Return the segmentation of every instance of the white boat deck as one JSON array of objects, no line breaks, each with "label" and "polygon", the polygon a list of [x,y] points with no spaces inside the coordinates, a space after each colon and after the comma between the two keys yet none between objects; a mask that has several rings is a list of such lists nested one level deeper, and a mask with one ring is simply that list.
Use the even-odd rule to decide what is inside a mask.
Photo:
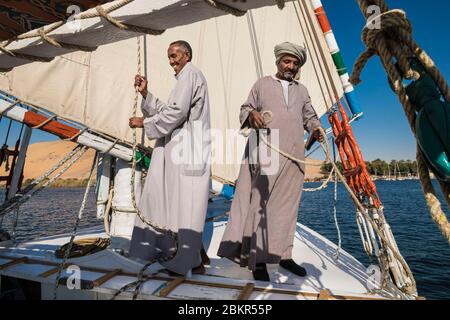
[{"label": "white boat deck", "polygon": [[[204,243],[211,261],[204,275],[195,275],[182,279],[169,277],[162,266],[156,263],[149,268],[147,274],[157,274],[154,278],[148,281],[141,287],[139,299],[248,299],[252,300],[279,299],[316,299],[320,298],[341,299],[374,299],[401,298],[384,290],[372,295],[368,290],[369,276],[366,272],[366,267],[346,252],[342,251],[337,261],[332,257],[338,247],[312,230],[299,224],[294,244],[293,259],[307,270],[307,276],[303,278],[296,276],[284,269],[274,265],[268,265],[271,282],[254,281],[250,271],[226,259],[217,258],[216,253],[227,221],[217,221],[207,224],[204,235]],[[55,250],[69,240],[69,235],[42,238],[15,246],[0,246],[0,275],[15,277],[41,283],[41,299],[52,299],[57,267],[61,260],[55,257]],[[94,287],[90,290],[70,290],[61,284],[58,291],[58,299],[110,299],[115,292],[125,285],[137,280],[136,275],[144,265],[109,250],[105,250],[94,254],[70,260],[70,265],[80,266],[82,279],[91,281]],[[88,237],[108,237],[101,228],[81,230],[76,239]],[[117,299],[130,299],[133,291],[129,290],[120,295]],[[65,273],[66,277],[73,273]]]}]

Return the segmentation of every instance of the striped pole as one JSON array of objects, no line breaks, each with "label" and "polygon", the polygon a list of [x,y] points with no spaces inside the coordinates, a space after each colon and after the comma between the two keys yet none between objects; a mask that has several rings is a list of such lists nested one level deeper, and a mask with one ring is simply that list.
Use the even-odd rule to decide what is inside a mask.
[{"label": "striped pole", "polygon": [[344,89],[345,96],[352,114],[352,118],[361,118],[363,114],[353,86],[349,80],[350,76],[349,75],[343,58],[338,45],[332,29],[328,19],[326,13],[320,0],[311,0],[312,5],[315,13],[325,37],[326,41],[339,75]]}]

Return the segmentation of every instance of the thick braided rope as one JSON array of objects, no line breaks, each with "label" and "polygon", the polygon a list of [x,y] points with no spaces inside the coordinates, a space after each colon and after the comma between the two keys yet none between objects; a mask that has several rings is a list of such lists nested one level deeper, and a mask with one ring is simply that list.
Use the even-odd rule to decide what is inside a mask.
[{"label": "thick braided rope", "polygon": [[96,48],[94,47],[89,47],[81,45],[64,43],[65,42],[59,42],[52,38],[47,35],[49,31],[46,32],[44,28],[38,28],[38,33],[42,40],[57,48],[62,48],[72,50],[78,50],[82,51],[89,52],[96,50]]},{"label": "thick braided rope", "polygon": [[68,246],[63,259],[59,265],[58,272],[55,282],[53,294],[53,299],[56,300],[57,298],[57,290],[59,286],[59,282],[61,278],[62,272],[63,271],[72,249],[73,245],[77,232],[80,222],[83,216],[89,193],[92,181],[92,176],[97,164],[98,159],[98,155],[95,155],[91,168],[88,178],[87,184],[81,205],[79,211],[70,239]]},{"label": "thick braided rope", "polygon": [[[118,21],[108,14],[114,11],[134,1],[135,0],[125,0],[112,5],[105,9],[101,6],[96,7],[96,10],[92,12],[86,12],[79,15],[79,19],[85,19],[98,17],[102,17],[117,27],[123,30],[154,35],[161,35],[166,30],[156,30],[149,28],[125,24]],[[41,28],[35,31],[18,36],[14,39],[19,40],[39,37],[44,41],[56,47],[72,50],[77,50],[89,52],[94,50],[97,48],[80,45],[58,42],[48,36],[49,33],[57,29],[63,25],[65,21],[60,21],[53,24],[49,27],[45,29]],[[51,62],[55,57],[42,57],[18,52],[9,50],[5,47],[11,42],[7,42],[6,44],[2,43],[0,45],[0,51],[12,57],[38,62]],[[6,69],[1,72],[6,72],[11,69]]]},{"label": "thick braided rope", "polygon": [[417,146],[417,159],[418,163],[419,175],[425,197],[426,202],[433,220],[438,226],[441,232],[450,244],[450,224],[446,216],[443,212],[440,201],[438,199],[430,177],[428,168],[424,160],[420,150],[419,146]]},{"label": "thick braided rope", "polygon": [[[370,4],[379,4],[383,11],[380,17],[382,29],[370,29],[366,27],[363,32],[363,40],[371,52],[379,55],[395,91],[402,105],[414,136],[416,137],[415,126],[416,118],[416,114],[407,94],[402,82],[402,78],[399,74],[397,69],[393,63],[394,56],[405,74],[409,77],[418,77],[412,71],[407,60],[413,53],[422,63],[441,91],[447,101],[450,101],[448,84],[431,59],[418,45],[412,38],[412,27],[404,12],[399,10],[394,10],[390,11],[383,0],[358,0],[362,10],[366,17],[368,17],[367,9]],[[437,224],[444,237],[450,242],[450,225],[446,216],[442,209],[434,188],[431,183],[429,175],[429,171],[426,165],[421,152],[417,152],[417,161],[422,164],[419,168],[419,176],[424,193],[427,205],[431,214],[432,218]],[[370,54],[362,55],[355,64],[354,69],[354,73],[351,78],[351,82],[358,83],[360,75],[369,55]],[[448,183],[440,182],[441,190],[450,209],[450,187]],[[405,46],[407,49],[403,50]]]},{"label": "thick braided rope", "polygon": [[161,35],[166,30],[157,30],[149,28],[126,24],[119,21],[110,16],[109,13],[110,11],[105,10],[102,6],[97,6],[96,9],[98,15],[105,19],[110,23],[116,27],[122,30],[153,35]]}]

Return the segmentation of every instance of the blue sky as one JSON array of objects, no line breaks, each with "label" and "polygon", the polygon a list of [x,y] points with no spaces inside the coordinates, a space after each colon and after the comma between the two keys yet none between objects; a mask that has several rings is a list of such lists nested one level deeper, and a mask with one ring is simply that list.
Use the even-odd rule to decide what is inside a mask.
[{"label": "blue sky", "polygon": [[[364,118],[353,125],[354,132],[362,150],[364,158],[369,161],[378,158],[385,160],[400,159],[415,159],[415,142],[401,106],[396,96],[389,88],[386,75],[378,57],[369,62],[362,76],[363,83],[356,87],[357,94],[365,114]],[[450,1],[444,0],[421,1],[417,0],[386,0],[391,9],[397,8],[405,10],[414,27],[414,37],[421,47],[431,56],[446,78],[450,78],[450,69],[449,56],[450,46],[448,33],[450,29]],[[350,71],[359,54],[365,49],[361,40],[361,30],[364,24],[364,20],[356,0],[322,0],[324,6],[345,60]]]},{"label": "blue sky", "polygon": [[[364,118],[353,125],[354,132],[362,150],[364,158],[369,161],[379,158],[384,160],[401,159],[415,159],[415,142],[400,104],[388,85],[386,76],[378,58],[373,58],[366,68],[362,76],[363,83],[355,88],[365,114]],[[417,0],[386,0],[391,8],[400,8],[405,10],[414,27],[414,36],[418,43],[428,52],[448,80],[450,76],[450,65],[448,55],[450,48],[449,38],[447,34],[450,29],[450,1],[444,0],[421,1]],[[361,39],[361,30],[364,25],[364,19],[355,0],[321,0],[326,10],[347,65],[351,71],[354,62],[358,56],[364,49]],[[32,142],[55,140],[55,136],[36,130],[32,137]],[[3,144],[6,133],[7,120],[3,119],[0,125],[0,143]],[[12,136],[20,130],[20,125],[14,124],[12,132]],[[13,144],[12,138],[8,144]]]}]

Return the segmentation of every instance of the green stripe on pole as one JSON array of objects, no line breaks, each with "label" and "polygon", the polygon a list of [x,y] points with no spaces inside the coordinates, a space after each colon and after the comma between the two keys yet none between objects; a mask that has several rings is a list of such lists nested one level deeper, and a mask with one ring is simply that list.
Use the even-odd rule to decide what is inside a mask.
[{"label": "green stripe on pole", "polygon": [[340,51],[332,55],[333,60],[338,71],[338,74],[341,76],[347,73],[347,69]]}]

